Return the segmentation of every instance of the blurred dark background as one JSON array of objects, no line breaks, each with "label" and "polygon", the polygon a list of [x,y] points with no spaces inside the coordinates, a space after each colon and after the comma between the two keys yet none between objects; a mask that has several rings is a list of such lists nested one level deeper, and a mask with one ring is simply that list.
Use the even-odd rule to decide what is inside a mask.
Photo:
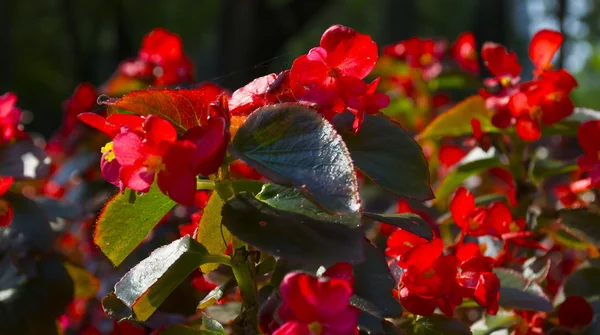
[{"label": "blurred dark background", "polygon": [[48,135],[60,125],[61,102],[69,96],[78,83],[85,81],[98,85],[105,81],[116,68],[119,61],[136,55],[143,36],[155,27],[163,27],[181,35],[186,52],[195,62],[199,81],[210,80],[234,89],[261,75],[287,68],[296,56],[317,45],[322,32],[332,24],[341,23],[372,36],[380,47],[415,35],[423,37],[445,37],[452,40],[462,31],[474,31],[479,44],[489,40],[501,43],[518,52],[526,73],[531,73],[527,55],[527,44],[533,33],[542,28],[560,29],[566,35],[566,43],[556,61],[577,76],[581,86],[574,93],[577,106],[600,108],[600,48],[600,0],[176,0],[164,1],[128,0],[0,0],[0,92],[13,91],[18,95],[20,108],[33,112],[34,119],[27,129]]}]

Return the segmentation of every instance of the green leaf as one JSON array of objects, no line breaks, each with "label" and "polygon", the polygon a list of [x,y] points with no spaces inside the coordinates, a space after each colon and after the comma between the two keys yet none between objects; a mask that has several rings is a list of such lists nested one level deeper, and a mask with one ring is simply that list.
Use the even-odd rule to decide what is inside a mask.
[{"label": "green leaf", "polygon": [[209,292],[199,303],[197,309],[201,310],[206,308],[215,304],[227,294],[231,290],[237,286],[237,282],[235,278],[231,277],[224,283],[218,286]]},{"label": "green leaf", "polygon": [[600,279],[600,268],[592,267],[586,267],[577,270],[569,275],[566,280],[564,286],[564,292],[566,296],[574,295],[589,298],[596,296],[600,296]]},{"label": "green leaf", "polygon": [[540,182],[546,178],[556,175],[572,172],[578,169],[577,164],[566,164],[560,161],[549,159],[542,160],[537,160],[531,172],[531,176],[533,180]]},{"label": "green leaf", "polygon": [[256,195],[256,199],[266,203],[270,206],[281,210],[300,214],[308,216],[317,220],[342,224],[356,227],[360,225],[360,212],[337,215],[331,215],[325,212],[310,201],[300,193],[297,189],[285,187],[273,184],[264,184],[260,192]]},{"label": "green leaf", "polygon": [[51,252],[54,240],[53,232],[47,219],[42,210],[36,202],[19,194],[9,192],[4,195],[3,199],[9,202],[13,209],[14,215],[11,224],[6,227],[0,227],[0,246],[5,246],[17,253],[23,254],[32,250],[39,252]]},{"label": "green leaf", "polygon": [[261,108],[252,113],[238,131],[229,149],[232,154],[239,158],[271,180],[279,184],[295,187],[328,212],[337,213],[349,213],[358,211],[359,207],[358,189],[354,167],[346,146],[341,137],[330,124],[313,110],[294,104],[278,104]]},{"label": "green leaf", "polygon": [[530,281],[540,283],[544,281],[550,269],[551,263],[550,259],[547,255],[537,257],[533,257],[526,260],[523,264],[523,277]]},{"label": "green leaf", "polygon": [[329,221],[319,220],[303,214],[281,210],[261,201],[246,193],[240,193],[231,198],[224,206],[222,211],[223,223],[229,230],[233,234],[241,240],[275,256],[316,262],[341,261],[362,261],[364,257],[362,249],[363,232],[358,224],[342,224]]},{"label": "green leaf", "polygon": [[188,129],[200,125],[203,118],[206,118],[209,108],[208,104],[213,101],[223,93],[222,89],[213,84],[206,84],[194,89],[187,90],[183,89],[152,89],[133,91],[120,98],[106,100],[103,104],[113,107],[108,109],[109,114],[119,112],[118,108],[121,108],[141,116],[154,115],[159,116],[169,121],[176,128],[178,132],[183,133]]},{"label": "green leaf", "polygon": [[384,254],[365,239],[363,241],[366,261],[353,265],[354,281],[354,295],[351,300],[351,304],[368,313],[380,318],[387,317],[394,317],[402,314],[402,308],[396,299],[394,299],[392,292],[396,284],[395,280],[391,275]]},{"label": "green leaf", "polygon": [[202,317],[202,324],[201,329],[204,333],[203,334],[225,335],[226,335],[226,333],[223,326],[218,322],[216,320],[212,319],[205,314],[203,312]]},{"label": "green leaf", "polygon": [[493,157],[491,158],[487,158],[470,162],[459,166],[446,175],[446,176],[437,187],[435,190],[436,199],[440,200],[445,199],[460,186],[467,179],[472,176],[483,172],[494,167],[502,166],[502,163],[498,157]]},{"label": "green leaf", "polygon": [[497,268],[493,270],[499,278],[501,286],[499,305],[508,309],[516,309],[549,312],[554,309],[548,298],[541,287],[537,284],[529,281],[522,275],[514,270],[501,268]]},{"label": "green leaf", "polygon": [[427,317],[419,317],[412,323],[407,324],[402,328],[410,334],[417,335],[438,335],[442,334],[447,335],[468,335],[472,334],[468,326],[456,319],[451,318],[438,314],[434,314]]},{"label": "green leaf", "polygon": [[100,284],[97,278],[85,269],[67,262],[64,262],[65,269],[66,269],[74,284],[74,296],[78,298],[83,298],[88,299],[96,297],[96,293],[98,292]]},{"label": "green leaf", "polygon": [[175,325],[165,329],[165,330],[160,332],[160,335],[206,335],[210,334],[212,335],[213,333],[201,331],[187,326],[181,325]]},{"label": "green leaf", "polygon": [[491,124],[491,118],[493,115],[493,111],[486,108],[484,99],[478,95],[472,96],[460,102],[434,119],[417,137],[419,141],[425,139],[434,139],[444,137],[456,137],[468,135],[472,135],[471,119],[477,119],[480,121],[483,132],[497,132],[500,130]]},{"label": "green leaf", "polygon": [[521,318],[513,313],[504,312],[500,312],[496,315],[491,315],[485,314],[483,318],[479,321],[473,324],[471,328],[473,335],[492,335],[495,331],[503,329],[507,329],[519,323]]},{"label": "green leaf", "polygon": [[373,220],[389,224],[401,229],[405,230],[418,236],[429,240],[433,240],[433,232],[429,224],[418,215],[412,213],[392,214],[382,214],[363,212],[364,216]]},{"label": "green leaf", "polygon": [[136,191],[130,190],[117,194],[107,202],[97,219],[94,235],[94,242],[115,266],[119,266],[131,252],[138,246],[157,224],[177,203],[161,192],[154,183],[148,192],[137,196]]},{"label": "green leaf", "polygon": [[588,121],[596,120],[600,120],[600,111],[594,110],[589,108],[577,107],[576,107],[571,115],[564,120],[569,121],[573,121],[581,123]]},{"label": "green leaf", "polygon": [[589,211],[585,209],[576,209],[574,210],[561,210],[560,213],[561,223],[567,232],[583,241],[590,243],[600,248],[600,215]]},{"label": "green leaf", "polygon": [[396,193],[422,201],[433,199],[433,193],[430,186],[429,168],[420,146],[400,125],[381,113],[374,115],[366,115],[363,123],[358,134],[354,134],[353,125],[354,115],[347,111],[334,117],[333,123],[337,131],[341,135],[349,150],[355,165],[375,182],[383,187]]},{"label": "green leaf", "polygon": [[112,317],[143,321],[147,320],[176,287],[195,269],[203,264],[211,262],[219,262],[224,256],[217,256],[209,255],[206,249],[200,244],[187,235],[165,246],[156,249],[150,256],[139,263],[124,275],[114,288],[114,292],[105,297],[102,301],[105,312]]}]

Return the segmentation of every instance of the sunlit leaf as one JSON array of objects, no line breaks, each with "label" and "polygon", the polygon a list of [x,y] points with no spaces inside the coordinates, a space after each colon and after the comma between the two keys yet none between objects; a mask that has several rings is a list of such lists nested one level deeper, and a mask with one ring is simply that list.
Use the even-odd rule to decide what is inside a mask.
[{"label": "sunlit leaf", "polygon": [[493,111],[486,108],[484,99],[478,95],[467,98],[460,102],[434,119],[418,136],[418,140],[429,139],[444,137],[458,137],[472,134],[471,119],[478,119],[481,123],[482,131],[487,132],[497,132],[500,130],[491,124],[491,118],[493,115]]},{"label": "sunlit leaf", "polygon": [[65,262],[64,265],[74,284],[74,296],[78,298],[83,298],[87,299],[94,298],[100,287],[100,283],[98,279],[85,269],[67,262]]},{"label": "sunlit leaf", "polygon": [[431,228],[428,223],[419,216],[411,213],[393,214],[380,214],[364,212],[363,215],[373,220],[389,224],[407,231],[425,239],[431,240],[433,237],[433,233]]},{"label": "sunlit leaf", "polygon": [[107,202],[97,219],[94,235],[94,242],[111,261],[116,266],[122,263],[125,259],[144,239],[155,226],[177,203],[161,192],[155,183],[146,194],[138,195],[134,190],[127,190],[123,193],[119,193]]},{"label": "sunlit leaf", "polygon": [[242,160],[272,181],[285,186],[294,186],[325,210],[334,213],[350,213],[359,210],[358,187],[354,167],[347,149],[340,135],[333,129],[332,125],[311,109],[294,104],[278,104],[261,108],[252,113],[238,131],[230,146],[230,152]]},{"label": "sunlit leaf", "polygon": [[462,185],[465,180],[472,176],[483,172],[491,168],[502,166],[502,163],[498,157],[493,157],[474,161],[461,165],[460,165],[446,175],[445,177],[435,189],[436,199],[441,200],[445,199],[460,186]]},{"label": "sunlit leaf", "polygon": [[497,268],[493,270],[499,278],[501,286],[499,305],[503,308],[549,312],[554,309],[547,296],[539,285],[533,282],[528,281],[522,274],[510,269]]}]

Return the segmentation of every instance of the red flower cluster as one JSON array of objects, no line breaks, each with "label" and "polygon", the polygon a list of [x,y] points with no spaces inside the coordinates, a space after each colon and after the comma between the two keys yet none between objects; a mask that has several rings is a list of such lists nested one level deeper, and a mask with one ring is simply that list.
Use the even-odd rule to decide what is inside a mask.
[{"label": "red flower cluster", "polygon": [[591,180],[592,185],[597,185],[600,181],[600,121],[595,120],[586,122],[580,125],[578,129],[578,140],[580,145],[583,149],[585,154],[578,159],[577,163],[582,171],[589,171],[588,175]]},{"label": "red flower cluster", "polygon": [[196,192],[196,178],[197,174],[208,175],[216,172],[223,159],[230,136],[226,126],[226,120],[220,117],[210,118],[206,126],[191,127],[178,141],[176,131],[171,123],[159,117],[153,116],[143,117],[124,114],[112,114],[105,119],[95,113],[83,113],[78,117],[84,122],[110,136],[113,140],[102,148],[101,170],[104,177],[109,182],[121,188],[127,187],[140,192],[148,192],[156,176],[158,186],[161,191],[177,202],[186,205],[193,204]]},{"label": "red flower cluster", "polygon": [[0,96],[0,143],[10,142],[12,139],[21,138],[26,136],[22,128],[19,124],[21,117],[21,110],[15,106],[18,97],[12,93],[6,93]]},{"label": "red flower cluster", "polygon": [[487,107],[496,111],[492,121],[496,127],[505,128],[515,124],[518,135],[525,140],[532,141],[540,138],[542,124],[547,125],[553,124],[565,118],[573,112],[574,106],[568,95],[577,85],[575,79],[564,69],[552,70],[551,60],[564,40],[561,33],[550,30],[541,30],[534,35],[529,47],[529,55],[536,68],[534,80],[519,85],[521,66],[514,51],[509,53],[503,46],[493,43],[485,43],[482,50],[482,55],[485,64],[494,77],[486,80],[484,84],[496,90],[495,94],[486,90],[480,90],[480,95],[485,98]]},{"label": "red flower cluster", "polygon": [[[402,305],[411,313],[427,316],[433,314],[436,307],[449,316],[453,315],[455,307],[462,303],[463,298],[473,299],[492,315],[497,313],[500,284],[496,275],[492,273],[493,259],[481,256],[478,245],[465,245],[466,251],[459,251],[456,256],[452,255],[442,256],[443,244],[441,239],[436,238],[430,242],[409,233],[393,233],[388,244],[387,255],[397,255],[398,265],[405,269],[400,281],[397,294]],[[476,252],[471,251],[472,246],[476,248]]]},{"label": "red flower cluster", "polygon": [[419,69],[422,79],[429,80],[438,76],[442,71],[442,62],[445,55],[449,54],[459,65],[464,70],[475,74],[479,73],[479,66],[476,49],[476,43],[474,35],[468,31],[460,35],[453,46],[448,51],[447,42],[444,40],[424,39],[416,37],[388,46],[384,47],[384,54],[404,61],[413,69]]},{"label": "red flower cluster", "polygon": [[358,334],[357,326],[359,310],[348,303],[353,293],[351,275],[348,271],[351,267],[343,266],[328,270],[322,277],[316,277],[300,272],[293,272],[286,275],[280,286],[283,303],[279,310],[279,315],[283,323],[272,335],[327,335]]},{"label": "red flower cluster", "polygon": [[139,79],[150,82],[150,84],[158,86],[165,86],[177,84],[184,82],[192,82],[194,78],[193,71],[193,67],[191,62],[184,52],[182,42],[178,35],[161,28],[156,28],[144,37],[137,59],[126,61],[121,64],[119,68],[120,74],[126,77]]}]

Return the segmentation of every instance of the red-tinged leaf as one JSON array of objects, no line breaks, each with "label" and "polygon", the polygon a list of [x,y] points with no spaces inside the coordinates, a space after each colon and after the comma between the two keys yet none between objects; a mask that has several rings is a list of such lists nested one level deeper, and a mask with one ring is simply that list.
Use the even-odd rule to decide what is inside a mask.
[{"label": "red-tinged leaf", "polygon": [[118,107],[141,116],[154,115],[159,116],[171,122],[179,132],[183,133],[188,129],[196,126],[205,124],[209,111],[209,105],[217,99],[224,92],[223,89],[213,84],[205,84],[197,88],[188,90],[180,89],[153,89],[134,91],[125,95],[121,98],[110,99],[102,103],[115,108],[109,108],[108,113],[118,113]]},{"label": "red-tinged leaf", "polygon": [[439,138],[447,136],[450,137],[456,137],[468,135],[472,135],[471,119],[477,119],[480,121],[483,132],[497,132],[500,130],[492,125],[491,120],[493,114],[492,110],[486,108],[485,100],[478,95],[467,98],[434,119],[417,137],[418,140]]}]

